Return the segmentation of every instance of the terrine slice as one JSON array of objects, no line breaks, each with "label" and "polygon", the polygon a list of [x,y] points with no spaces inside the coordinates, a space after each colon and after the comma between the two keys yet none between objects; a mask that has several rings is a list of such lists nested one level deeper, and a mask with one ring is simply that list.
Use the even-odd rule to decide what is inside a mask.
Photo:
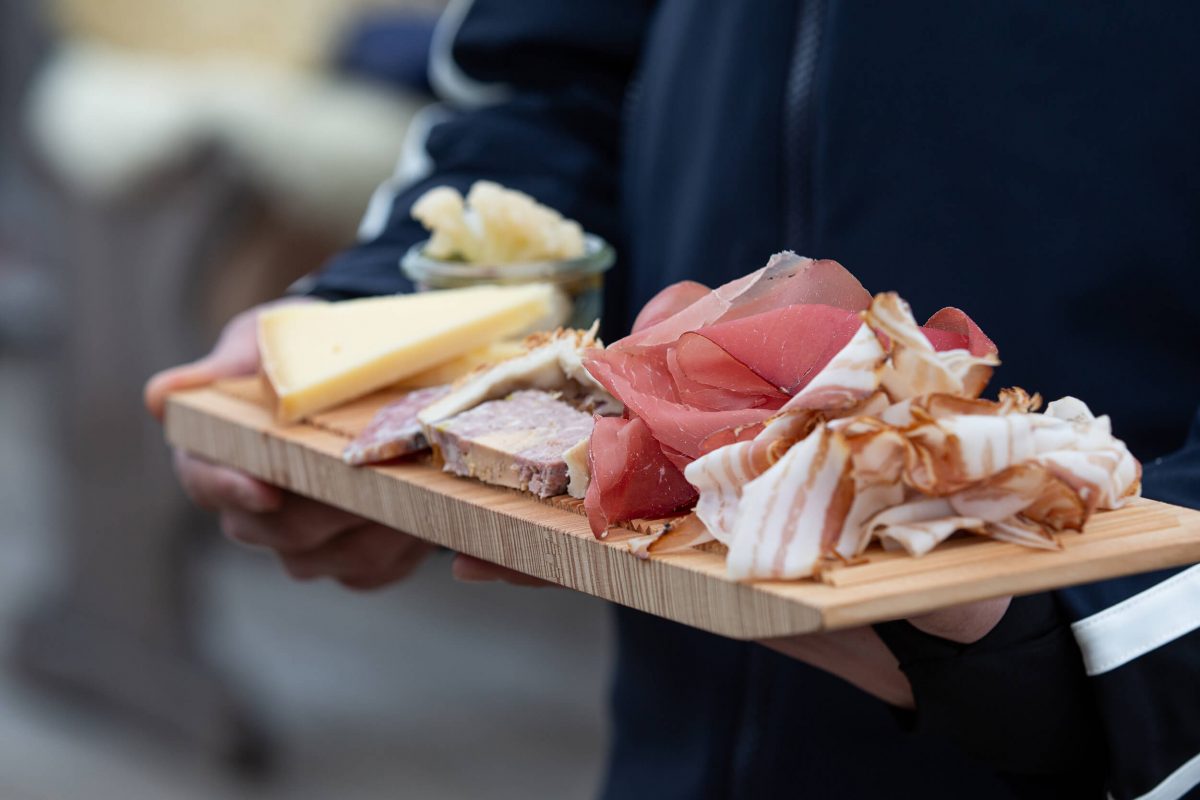
[{"label": "terrine slice", "polygon": [[423,428],[419,422],[418,415],[424,408],[447,394],[450,390],[450,385],[446,385],[412,391],[397,400],[382,407],[362,433],[347,445],[343,452],[343,460],[350,465],[361,465],[375,463],[416,453],[428,448],[429,444]]},{"label": "terrine slice", "polygon": [[568,467],[563,454],[591,435],[593,417],[564,402],[554,393],[536,390],[521,390],[501,400],[489,401],[427,428],[431,443],[440,454],[446,471],[497,485],[521,489],[543,498],[565,493],[568,483]]}]

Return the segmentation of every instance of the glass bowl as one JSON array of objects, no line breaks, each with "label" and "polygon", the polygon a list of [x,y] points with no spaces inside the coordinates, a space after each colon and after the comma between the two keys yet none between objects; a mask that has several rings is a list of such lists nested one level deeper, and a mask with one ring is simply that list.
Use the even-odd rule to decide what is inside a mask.
[{"label": "glass bowl", "polygon": [[615,262],[615,251],[605,240],[593,234],[584,234],[584,255],[574,259],[494,265],[478,264],[430,258],[423,253],[428,240],[413,245],[402,258],[400,268],[420,291],[426,291],[482,285],[512,285],[547,282],[557,286],[570,301],[570,313],[565,326],[586,329],[600,316],[603,306],[604,274]]}]

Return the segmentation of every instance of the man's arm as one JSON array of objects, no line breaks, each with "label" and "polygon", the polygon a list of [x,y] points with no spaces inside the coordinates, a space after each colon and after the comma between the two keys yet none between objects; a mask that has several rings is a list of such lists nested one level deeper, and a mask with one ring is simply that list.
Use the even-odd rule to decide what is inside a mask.
[{"label": "man's arm", "polygon": [[413,202],[432,186],[449,185],[465,192],[474,181],[487,178],[524,192],[619,246],[617,179],[622,109],[650,16],[650,0],[593,0],[565,3],[554,0],[477,0],[466,2],[455,1],[439,23],[431,59],[431,76],[444,104],[422,115],[429,124],[414,124],[416,140],[409,143],[399,176],[385,183],[372,199],[357,245],[338,256],[317,275],[310,292],[330,300],[408,290],[397,266],[406,250],[428,234],[408,213]]},{"label": "man's arm", "polygon": [[[431,71],[447,102],[444,118],[415,149],[423,174],[394,190],[392,180],[377,195],[358,244],[324,268],[309,291],[318,298],[335,299],[405,290],[397,265],[405,250],[426,235],[407,213],[413,200],[431,186],[450,184],[465,190],[475,179],[490,178],[527,192],[611,240],[616,240],[616,165],[621,107],[652,4],[643,0],[590,0],[583,2],[478,0],[474,2],[453,1],[438,28]],[[354,588],[371,588],[403,577],[429,548],[423,543],[355,516],[285,492],[239,472],[178,453],[175,466],[185,490],[199,504],[219,513],[223,531],[235,541],[272,550],[296,578],[331,577]],[[259,366],[254,324],[257,308],[231,321],[212,353],[196,362],[159,373],[146,386],[146,404],[160,419],[167,394],[173,391],[253,371]],[[525,584],[527,577],[465,559],[454,568],[463,580],[502,579]]]}]

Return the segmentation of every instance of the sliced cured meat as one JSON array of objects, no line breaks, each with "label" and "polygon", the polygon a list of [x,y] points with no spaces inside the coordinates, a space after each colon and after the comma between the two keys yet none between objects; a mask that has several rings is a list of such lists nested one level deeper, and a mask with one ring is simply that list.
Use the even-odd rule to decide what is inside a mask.
[{"label": "sliced cured meat", "polygon": [[846,409],[857,406],[876,392],[880,384],[880,373],[887,356],[879,339],[867,325],[859,322],[858,328],[835,356],[824,364],[820,372],[783,406],[782,411],[828,411],[836,409]]},{"label": "sliced cured meat", "polygon": [[428,448],[428,441],[418,419],[418,415],[423,409],[449,392],[450,386],[439,386],[413,391],[381,408],[364,431],[345,447],[342,458],[346,463],[357,466],[390,460],[419,452]]},{"label": "sliced cured meat", "polygon": [[895,293],[891,292],[878,295],[864,316],[866,323],[888,340],[890,359],[880,378],[883,387],[894,400],[898,400],[933,393],[941,393],[973,397],[978,396],[990,378],[992,367],[999,363],[994,347],[978,356],[963,348],[939,351],[916,323],[908,304]]},{"label": "sliced cured meat", "polygon": [[706,338],[734,359],[789,396],[801,389],[841,350],[863,324],[858,312],[821,304],[790,305],[759,314],[706,327],[694,334]]},{"label": "sliced cured meat", "polygon": [[[965,384],[981,390],[995,355],[974,356],[966,349],[970,338],[991,344],[961,312],[946,309],[934,317],[947,328],[918,329],[906,304],[889,294],[874,302],[866,325],[861,311],[870,301],[865,291],[840,265],[781,254],[759,271],[692,300],[696,286],[682,287],[655,300],[657,310],[638,321],[640,325],[658,318],[675,300],[683,308],[603,350],[588,351],[583,364],[594,379],[625,406],[627,418],[641,420],[676,470],[719,447],[753,439],[779,412],[805,413],[805,429],[854,410],[877,394],[880,412],[889,405],[889,396],[918,393],[913,389],[960,392]],[[640,505],[627,496],[620,505],[632,516],[649,516],[655,500],[647,495]],[[639,465],[630,461],[623,469],[636,470]]]},{"label": "sliced cured meat", "polygon": [[659,348],[652,352],[639,354],[617,351],[590,354],[585,363],[589,371],[604,388],[624,403],[628,412],[644,421],[659,442],[689,459],[701,455],[701,445],[714,431],[759,424],[771,416],[783,402],[761,407],[718,410],[688,404],[682,401],[671,377],[665,349]]},{"label": "sliced cured meat", "polygon": [[763,474],[745,487],[734,528],[727,561],[727,572],[732,579],[741,580],[757,577],[794,578],[810,576],[820,558],[836,548],[854,497],[854,484],[850,473],[851,453],[843,438],[822,427],[792,448]]},{"label": "sliced cured meat", "polygon": [[681,311],[697,300],[708,295],[711,290],[703,284],[689,280],[673,284],[660,291],[644,306],[637,316],[632,327],[632,332],[635,333],[652,326]]},{"label": "sliced cured meat", "polygon": [[585,508],[592,531],[598,537],[603,536],[611,522],[641,517],[662,517],[694,502],[697,493],[671,461],[667,459],[644,421],[637,419],[598,417],[592,433],[589,460],[591,479],[585,499]]},{"label": "sliced cured meat", "polygon": [[627,545],[631,551],[640,558],[647,558],[651,555],[685,551],[697,545],[713,541],[714,538],[703,522],[693,513],[682,518],[669,522],[658,532],[635,537],[628,540]]},{"label": "sliced cured meat", "polygon": [[872,298],[858,280],[836,261],[802,258],[788,251],[772,256],[766,267],[722,286],[695,300],[676,313],[642,329],[612,346],[627,349],[633,349],[670,343],[684,333],[719,323],[791,305],[816,303],[856,311],[867,308]]},{"label": "sliced cured meat", "polygon": [[1003,390],[996,402],[976,397],[970,371],[994,361],[989,350],[976,357],[966,347],[938,353],[896,295],[877,295],[854,339],[751,441],[721,447],[687,465],[685,475],[700,491],[695,513],[712,535],[729,546],[728,572],[738,579],[803,577],[820,569],[822,563],[859,556],[872,538],[915,555],[922,555],[959,530],[1031,547],[1056,548],[1058,531],[1081,530],[1089,514],[1097,508],[1116,508],[1139,491],[1140,467],[1123,443],[1113,437],[1107,417],[1095,417],[1084,404],[1070,397],[1050,404],[1045,414],[1034,413],[1041,400],[1018,389]]},{"label": "sliced cured meat", "polygon": [[[996,345],[966,313],[955,307],[946,307],[936,313],[925,322],[924,331],[937,350],[947,350],[956,347],[966,348],[973,356],[979,357],[998,352]],[[958,344],[940,344],[935,340],[935,336],[943,336],[953,334],[961,337]]]},{"label": "sliced cured meat", "polygon": [[777,407],[788,399],[788,395],[718,345],[699,333],[688,333],[681,336],[674,346],[666,351],[667,366],[679,399],[684,404],[712,410],[726,410],[767,406]]}]

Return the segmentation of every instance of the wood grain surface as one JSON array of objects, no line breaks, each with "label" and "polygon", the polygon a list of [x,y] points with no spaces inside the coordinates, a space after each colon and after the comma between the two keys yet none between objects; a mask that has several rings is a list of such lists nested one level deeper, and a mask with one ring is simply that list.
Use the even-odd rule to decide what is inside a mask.
[{"label": "wood grain surface", "polygon": [[310,424],[279,426],[274,421],[255,378],[175,394],[167,404],[166,433],[170,443],[208,459],[239,468],[270,482],[448,547],[593,595],[715,633],[741,639],[766,638],[853,626],[915,615],[951,605],[1009,594],[1023,594],[1200,561],[1200,512],[1142,499],[1121,510],[1096,514],[1083,533],[1062,535],[1062,551],[1040,551],[980,538],[955,538],[921,559],[872,548],[862,562],[828,569],[820,580],[735,582],[725,579],[722,553],[704,550],[639,559],[628,550],[626,540],[661,523],[643,520],[597,541],[575,502],[566,497],[543,502],[527,495],[443,473],[426,460],[363,468],[346,466],[339,457],[346,443],[393,394],[385,391],[314,418]]}]

